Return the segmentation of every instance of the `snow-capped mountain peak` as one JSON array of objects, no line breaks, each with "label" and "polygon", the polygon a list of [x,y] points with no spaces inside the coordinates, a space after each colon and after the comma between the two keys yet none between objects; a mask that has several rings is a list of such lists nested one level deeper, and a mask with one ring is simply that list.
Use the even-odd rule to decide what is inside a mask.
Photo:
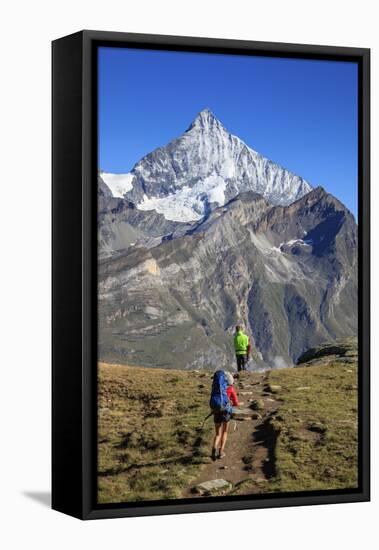
[{"label": "snow-capped mountain peak", "polygon": [[213,113],[208,107],[200,111],[191,124],[186,132],[190,132],[192,130],[196,130],[208,132],[217,131],[225,131],[225,130],[221,122],[217,119]]},{"label": "snow-capped mountain peak", "polygon": [[[141,159],[129,174],[119,174],[113,180],[110,174],[105,175],[109,182],[126,185],[125,198],[134,202],[140,210],[155,210],[165,216],[167,220],[182,221],[192,221],[200,219],[215,207],[221,206],[242,192],[253,191],[262,195],[272,203],[286,205],[300,198],[312,189],[305,180],[267,159],[249,147],[235,135],[230,134],[210,110],[207,108],[200,111],[186,131],[167,145],[156,149]],[[121,188],[117,184],[117,192]]]}]

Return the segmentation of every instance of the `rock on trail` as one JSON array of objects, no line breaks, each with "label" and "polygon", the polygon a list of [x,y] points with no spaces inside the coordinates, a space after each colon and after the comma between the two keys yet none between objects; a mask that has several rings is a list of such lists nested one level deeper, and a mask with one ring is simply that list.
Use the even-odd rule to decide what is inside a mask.
[{"label": "rock on trail", "polygon": [[232,484],[224,479],[214,479],[216,480],[207,481],[199,484],[194,488],[194,492],[195,492],[201,495],[209,495],[218,494],[230,491],[232,488]]},{"label": "rock on trail", "polygon": [[236,420],[242,420],[252,418],[252,410],[249,408],[234,408],[233,411],[233,419]]}]

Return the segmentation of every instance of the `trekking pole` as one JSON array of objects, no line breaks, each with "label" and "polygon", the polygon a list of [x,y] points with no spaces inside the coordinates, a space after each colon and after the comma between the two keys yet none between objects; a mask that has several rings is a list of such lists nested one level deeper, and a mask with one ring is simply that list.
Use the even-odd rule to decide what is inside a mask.
[{"label": "trekking pole", "polygon": [[205,428],[204,427],[205,421],[213,414],[212,410],[204,419],[201,425],[201,429]]}]

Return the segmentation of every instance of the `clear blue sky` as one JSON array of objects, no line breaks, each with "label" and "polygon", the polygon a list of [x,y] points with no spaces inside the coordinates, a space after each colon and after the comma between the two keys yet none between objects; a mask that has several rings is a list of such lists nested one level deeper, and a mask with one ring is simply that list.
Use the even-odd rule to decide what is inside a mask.
[{"label": "clear blue sky", "polygon": [[320,185],[338,198],[357,216],[357,165],[358,161],[357,138],[357,67],[355,63],[222,55],[180,52],[153,51],[119,48],[99,48],[99,168],[105,171],[119,173],[128,172],[141,157],[183,133],[199,111],[208,106],[229,131],[244,140],[250,147],[306,179],[314,186]]}]

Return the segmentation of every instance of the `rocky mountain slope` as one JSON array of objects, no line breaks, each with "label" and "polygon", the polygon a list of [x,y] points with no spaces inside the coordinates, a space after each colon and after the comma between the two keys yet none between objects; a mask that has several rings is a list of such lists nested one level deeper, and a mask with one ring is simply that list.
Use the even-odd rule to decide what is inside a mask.
[{"label": "rocky mountain slope", "polygon": [[119,197],[114,197],[108,187],[100,175],[98,181],[98,244],[99,258],[101,259],[125,253],[131,247],[137,244],[148,248],[160,244],[165,235],[178,236],[183,234],[192,227],[192,223],[183,223],[170,221],[154,210],[144,211],[137,208],[133,202]]},{"label": "rocky mountain slope", "polygon": [[[211,368],[233,364],[231,337],[235,323],[242,322],[252,336],[255,366],[289,366],[307,349],[324,341],[357,334],[357,226],[351,213],[336,199],[321,188],[316,188],[290,205],[274,206],[264,197],[254,192],[242,193],[189,228],[182,224],[179,233],[167,233],[157,246],[135,245],[123,254],[101,261],[99,268],[99,353],[101,359],[145,366],[177,368]],[[142,214],[137,208],[126,208],[123,202],[123,212],[127,217]],[[151,228],[169,221],[159,217],[160,223],[153,217]],[[160,215],[151,211],[144,214],[155,217]],[[147,224],[144,219],[141,225],[146,230]],[[158,231],[171,231],[168,226]]]}]

